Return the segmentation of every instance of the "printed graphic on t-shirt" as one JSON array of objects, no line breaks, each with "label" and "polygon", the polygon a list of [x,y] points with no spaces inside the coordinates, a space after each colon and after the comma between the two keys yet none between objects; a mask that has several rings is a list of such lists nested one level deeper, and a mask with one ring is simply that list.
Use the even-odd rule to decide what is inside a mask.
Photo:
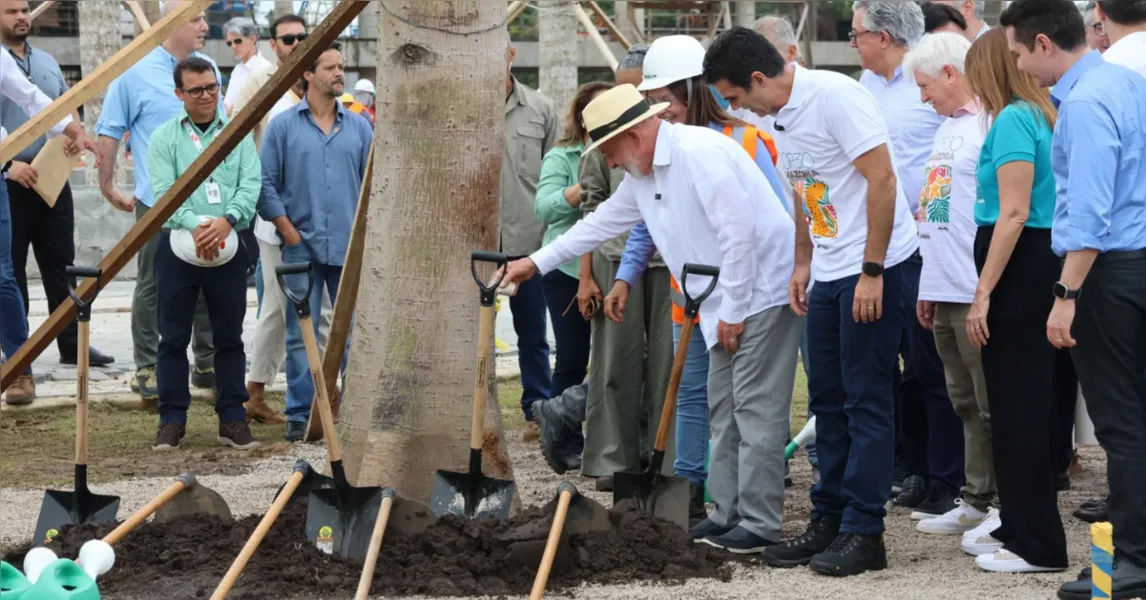
[{"label": "printed graphic on t-shirt", "polygon": [[950,223],[950,205],[952,186],[952,167],[948,165],[935,165],[930,168],[919,202],[918,220],[921,222],[940,223]]},{"label": "printed graphic on t-shirt", "polygon": [[804,209],[811,231],[811,235],[817,237],[834,238],[838,235],[839,227],[836,211],[830,200],[829,189],[826,183],[815,176],[808,175],[801,177],[795,177],[791,179],[796,196],[803,200]]}]

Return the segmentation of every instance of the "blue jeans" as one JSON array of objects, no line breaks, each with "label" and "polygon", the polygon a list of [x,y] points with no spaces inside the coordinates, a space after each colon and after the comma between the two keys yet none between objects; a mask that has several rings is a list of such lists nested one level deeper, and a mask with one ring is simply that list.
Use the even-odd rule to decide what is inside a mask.
[{"label": "blue jeans", "polygon": [[[808,351],[808,319],[805,319],[802,328],[800,342],[800,354],[806,381],[810,381]],[[814,468],[818,468],[818,461],[814,439],[805,445],[804,449],[809,463]],[[810,419],[812,413],[809,405],[807,409],[806,416]]]},{"label": "blue jeans", "polygon": [[[547,398],[559,398],[566,389],[584,382],[590,355],[591,323],[583,318],[576,306],[569,308],[576,295],[579,283],[577,279],[558,270],[543,276],[544,293],[554,331],[556,346],[556,364],[553,370],[551,387]],[[580,454],[584,444],[584,440],[579,423],[576,429],[569,429],[566,448],[572,453]]]},{"label": "blue jeans", "polygon": [[[526,420],[532,420],[531,406],[534,401],[549,399],[552,385],[549,358],[549,347],[547,341],[546,301],[541,275],[537,275],[519,285],[517,292],[510,300],[514,329],[518,339],[518,358],[522,387],[521,406]],[[571,384],[581,383],[580,379]]]},{"label": "blue jeans", "polygon": [[883,271],[882,317],[872,323],[855,322],[852,309],[858,275],[831,281],[817,281],[809,295],[808,339],[809,361],[809,406],[816,418],[817,450],[821,479],[810,494],[813,506],[812,518],[835,516],[842,518],[841,532],[876,535],[884,530],[885,506],[890,497],[894,448],[894,403],[892,389],[893,373],[906,312],[902,304],[902,266],[896,265]]},{"label": "blue jeans", "polygon": [[264,290],[262,261],[260,256],[256,261],[255,277],[257,300],[256,320],[261,313],[261,310],[263,299]]},{"label": "blue jeans", "polygon": [[[289,299],[286,314],[286,371],[288,388],[285,400],[285,415],[289,421],[305,423],[309,418],[314,392],[314,384],[308,364],[298,316]],[[310,263],[314,273],[314,284],[309,299],[313,327],[317,338],[322,304],[322,288],[325,287],[333,304],[336,299],[343,267],[314,262],[310,251],[305,242],[294,246],[282,246],[282,264]],[[292,275],[285,278],[286,284],[297,297],[305,293],[307,282],[306,275]],[[349,351],[343,354],[341,369],[345,371]]]},{"label": "blue jeans", "polygon": [[[700,329],[696,327],[692,332],[678,392],[676,419],[676,457],[674,463],[675,476],[687,478],[693,484],[704,485],[707,478],[706,459],[710,434],[708,395],[709,356],[706,342]],[[674,349],[679,345],[682,325],[673,323]]]},{"label": "blue jeans", "polygon": [[[28,323],[23,298],[15,277],[11,253],[12,234],[10,209],[6,182],[0,182],[0,348],[9,360],[28,339]],[[32,373],[30,367],[26,373]]]}]

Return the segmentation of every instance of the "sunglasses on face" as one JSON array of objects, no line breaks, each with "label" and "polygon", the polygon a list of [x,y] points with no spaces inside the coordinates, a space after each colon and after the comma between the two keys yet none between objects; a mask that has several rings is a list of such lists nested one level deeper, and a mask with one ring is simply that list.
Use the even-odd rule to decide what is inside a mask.
[{"label": "sunglasses on face", "polygon": [[205,94],[215,95],[219,90],[219,85],[216,83],[188,89],[183,89],[182,91],[194,98],[200,98]]},{"label": "sunglasses on face", "polygon": [[305,33],[301,34],[289,34],[283,35],[278,38],[283,44],[289,46],[295,44],[296,42],[300,42],[304,41],[308,38],[308,34]]},{"label": "sunglasses on face", "polygon": [[241,38],[233,40],[228,40],[225,42],[228,47],[236,46],[240,46],[243,44],[243,40],[244,39]]}]

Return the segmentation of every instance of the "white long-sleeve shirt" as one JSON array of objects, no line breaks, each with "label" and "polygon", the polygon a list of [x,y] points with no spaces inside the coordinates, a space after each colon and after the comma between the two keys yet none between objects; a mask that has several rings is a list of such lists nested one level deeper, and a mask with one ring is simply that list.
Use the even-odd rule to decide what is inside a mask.
[{"label": "white long-sleeve shirt", "polygon": [[[700,326],[710,348],[715,345],[717,322],[737,324],[767,309],[787,304],[787,288],[794,266],[795,224],[758,167],[737,142],[710,128],[660,123],[650,176],[627,176],[610,198],[557,239],[531,256],[541,273],[547,273],[644,221],[670,272],[682,283],[682,268],[687,263],[720,266],[719,285],[701,307]],[[685,285],[693,296],[708,286],[709,277],[694,276]]]},{"label": "white long-sleeve shirt", "polygon": [[[26,112],[29,116],[33,116],[50,105],[53,101],[25,76],[15,59],[6,51],[0,51],[0,94],[5,96]],[[73,119],[69,114],[51,129],[47,133],[49,138],[60,135]],[[0,141],[6,137],[7,131],[0,122]]]}]

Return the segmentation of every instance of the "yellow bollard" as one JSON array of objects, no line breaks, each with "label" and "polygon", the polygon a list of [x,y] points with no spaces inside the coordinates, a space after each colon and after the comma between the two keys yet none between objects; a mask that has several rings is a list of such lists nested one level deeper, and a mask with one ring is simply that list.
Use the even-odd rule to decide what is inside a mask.
[{"label": "yellow bollard", "polygon": [[1102,599],[1107,600],[1112,597],[1112,568],[1114,547],[1112,537],[1112,524],[1108,522],[1091,524],[1092,548],[1092,600]]}]

